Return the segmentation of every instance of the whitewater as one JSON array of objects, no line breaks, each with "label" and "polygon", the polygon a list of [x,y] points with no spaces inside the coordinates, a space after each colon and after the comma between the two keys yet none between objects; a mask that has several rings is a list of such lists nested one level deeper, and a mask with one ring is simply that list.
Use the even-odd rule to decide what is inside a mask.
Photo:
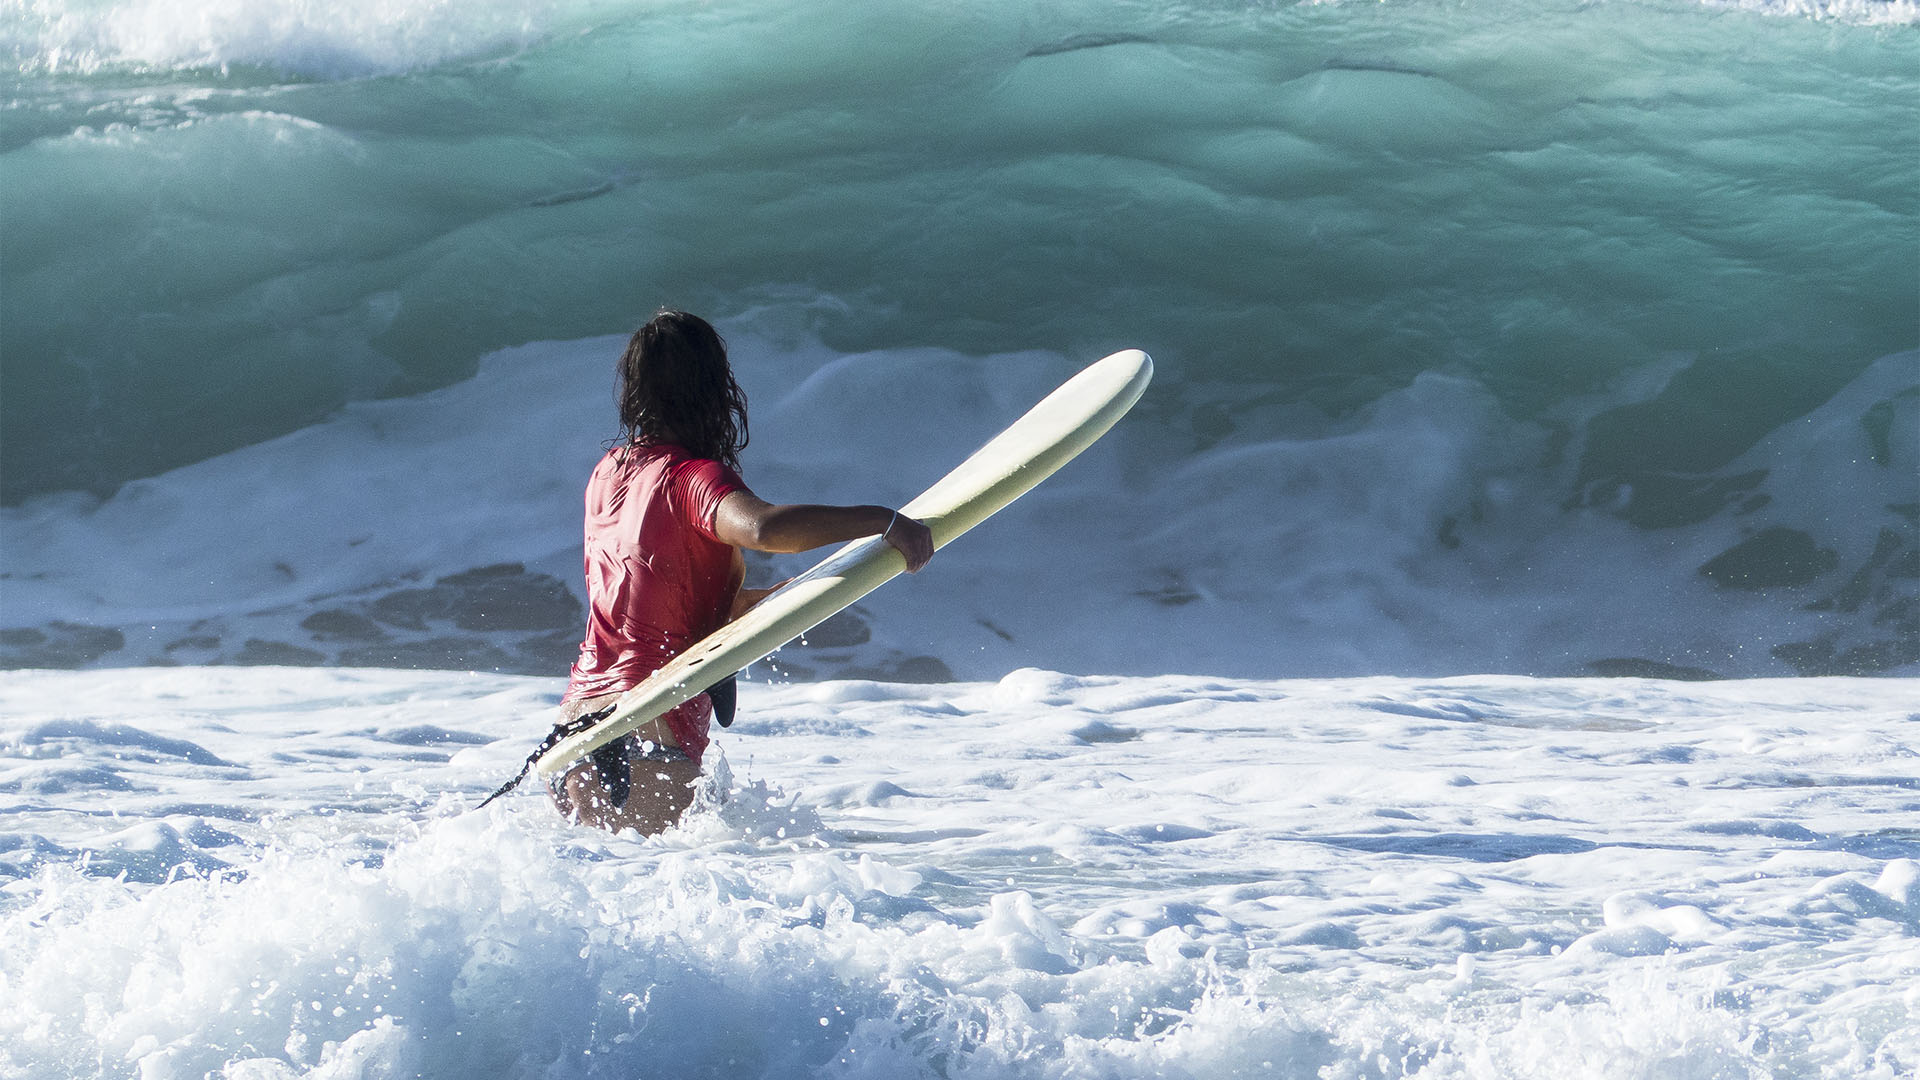
[{"label": "whitewater", "polygon": [[1920,862],[1915,861],[1916,701],[1910,681],[1829,679],[1712,683],[1495,677],[1271,681],[1073,676],[1027,668],[986,684],[749,684],[703,803],[679,827],[646,842],[569,827],[535,794],[468,809],[517,764],[536,716],[562,689],[556,678],[378,671],[187,668],[14,675],[0,685],[0,821],[0,1075],[172,1077],[1488,1077],[1619,1078],[1910,1077],[1920,1063]]},{"label": "whitewater", "polygon": [[[480,1077],[1883,1080],[1920,1072],[1920,12],[1910,0],[1567,0],[772,4],[761,0],[0,0],[0,1079]],[[612,428],[612,365],[627,332],[668,303],[716,321],[753,407],[745,479],[770,500],[901,504],[1086,363],[1122,347],[1151,352],[1157,381],[1134,412],[1086,455],[936,557],[744,673],[740,722],[719,736],[695,811],[651,840],[572,828],[531,788],[475,813],[545,731],[581,634],[580,491]],[[774,583],[811,559],[753,558],[749,584]]]}]

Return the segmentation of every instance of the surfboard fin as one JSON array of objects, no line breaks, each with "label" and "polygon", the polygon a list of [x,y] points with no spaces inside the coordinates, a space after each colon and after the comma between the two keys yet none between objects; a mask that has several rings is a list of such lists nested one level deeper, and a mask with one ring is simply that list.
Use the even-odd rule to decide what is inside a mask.
[{"label": "surfboard fin", "polygon": [[705,690],[711,702],[715,719],[721,727],[730,727],[734,719],[737,705],[737,673],[729,676]]}]

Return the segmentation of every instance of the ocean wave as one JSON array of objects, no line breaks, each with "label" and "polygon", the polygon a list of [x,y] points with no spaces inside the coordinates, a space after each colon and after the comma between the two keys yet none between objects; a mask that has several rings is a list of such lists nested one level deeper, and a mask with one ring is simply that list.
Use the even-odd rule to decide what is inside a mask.
[{"label": "ocean wave", "polygon": [[[606,431],[606,339],[670,302],[725,324],[756,401],[754,483],[808,498],[907,499],[902,446],[937,475],[1080,363],[1129,345],[1151,351],[1162,374],[1111,445],[945,558],[985,580],[904,617],[885,594],[798,671],[994,675],[1054,639],[1087,669],[1338,673],[1448,669],[1748,674],[1897,670],[1915,660],[1913,442],[1914,34],[1657,2],[1180,9],[1099,3],[1011,20],[989,9],[858,3],[805,12],[727,3],[681,7],[260,7],[258,23],[219,0],[174,27],[140,4],[5,8],[15,27],[65,27],[71,44],[150,16],[153,63],[290,56],[317,40],[374,42],[381,20],[407,22],[418,53],[337,69],[399,68],[547,35],[506,63],[455,63],[427,74],[282,85],[263,74],[28,78],[0,124],[0,189],[10,203],[0,299],[0,501],[7,509],[5,662],[15,665],[175,662],[410,664],[524,671],[564,669],[574,618],[579,480]],[[1152,638],[1095,633],[1055,596],[1056,546],[1111,521],[1074,563],[1081,593],[1111,598]],[[473,604],[509,592],[529,605],[517,637],[475,632]]]},{"label": "ocean wave", "polygon": [[[21,73],[90,73],[121,68],[183,70],[255,67],[295,78],[328,80],[423,71],[447,63],[515,52],[555,33],[650,12],[656,5],[636,0],[352,0],[318,4],[310,0],[108,0],[9,0],[0,6],[0,55],[9,53]],[[1701,8],[1868,25],[1913,25],[1920,20],[1917,0],[1696,0]],[[1218,18],[1218,11],[1203,15],[1191,9],[1119,4],[1094,5],[1075,14],[1080,18],[1166,26]],[[1119,43],[1151,43],[1153,37],[1131,31],[1077,34],[1035,47],[1034,56]],[[1345,0],[1307,0],[1310,7]]]}]

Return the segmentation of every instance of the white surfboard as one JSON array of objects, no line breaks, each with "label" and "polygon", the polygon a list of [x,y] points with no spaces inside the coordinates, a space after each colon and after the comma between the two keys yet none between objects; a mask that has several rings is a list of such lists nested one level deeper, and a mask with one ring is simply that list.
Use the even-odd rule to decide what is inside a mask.
[{"label": "white surfboard", "polygon": [[[716,682],[761,659],[905,570],[904,558],[877,535],[853,541],[768,596],[741,617],[701,641],[621,696],[613,712],[594,725],[555,742],[533,765],[543,779],[563,772],[594,750],[705,691]],[[1107,357],[1085,368],[900,511],[929,526],[938,550],[1042,481],[1101,437],[1141,396],[1152,375],[1152,361],[1143,351],[1127,350]]]}]

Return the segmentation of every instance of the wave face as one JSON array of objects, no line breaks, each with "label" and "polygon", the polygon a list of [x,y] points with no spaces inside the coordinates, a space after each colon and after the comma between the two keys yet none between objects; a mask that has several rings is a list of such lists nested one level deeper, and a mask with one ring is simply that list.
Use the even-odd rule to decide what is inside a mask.
[{"label": "wave face", "polygon": [[[840,390],[933,411],[848,421],[915,435],[934,418],[975,443],[1011,417],[985,405],[1119,346],[1152,351],[1160,381],[1114,453],[1128,499],[1158,500],[1094,553],[1154,624],[1203,635],[1223,604],[1280,646],[1168,653],[1208,671],[1581,670],[1597,661],[1740,673],[1894,670],[1920,661],[1915,443],[1920,131],[1911,121],[1920,44],[1913,3],[1165,4],[965,5],[574,2],[66,3],[0,9],[8,109],[0,113],[0,185],[8,204],[0,285],[0,501],[8,506],[7,620],[32,662],[132,655],[51,624],[127,627],[135,613],[227,618],[310,580],[289,545],[239,524],[286,573],[215,575],[214,587],[81,585],[71,550],[120,551],[160,523],[128,507],[142,492],[203,490],[174,474],[251,446],[256,466],[312,466],[261,445],[306,430],[328,443],[389,404],[520,363],[561,365],[525,381],[518,407],[603,438],[605,386],[555,359],[596,338],[629,329],[663,303],[709,312],[735,331],[744,378],[771,409],[816,366],[854,363]],[[477,569],[479,547],[569,582],[553,532],[531,526],[500,541],[455,537],[408,559],[342,558],[329,594]],[[830,462],[828,487],[912,489],[848,449],[860,439],[794,418],[755,463],[777,477],[784,462]],[[417,490],[353,511],[360,534],[419,536]],[[557,452],[510,410],[492,415],[502,460]],[[1137,671],[1154,661],[1114,647],[1078,659]],[[1042,574],[1045,556],[1006,548],[1016,574]],[[325,475],[380,468],[343,448]],[[550,506],[481,488],[489,505]]]}]

